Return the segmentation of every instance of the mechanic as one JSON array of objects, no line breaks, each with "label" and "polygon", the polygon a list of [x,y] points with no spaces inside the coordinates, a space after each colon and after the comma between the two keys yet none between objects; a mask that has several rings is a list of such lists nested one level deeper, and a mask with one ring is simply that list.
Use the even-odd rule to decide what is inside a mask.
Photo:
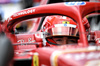
[{"label": "mechanic", "polygon": [[77,23],[72,20],[71,18],[64,16],[55,15],[53,16],[47,16],[44,21],[42,28],[42,30],[44,33],[44,37],[45,37],[43,41],[46,42],[46,45],[51,45],[49,44],[56,45],[62,45],[69,44],[73,44],[77,43],[77,42],[79,38],[79,33],[78,35],[79,31],[78,33]]}]

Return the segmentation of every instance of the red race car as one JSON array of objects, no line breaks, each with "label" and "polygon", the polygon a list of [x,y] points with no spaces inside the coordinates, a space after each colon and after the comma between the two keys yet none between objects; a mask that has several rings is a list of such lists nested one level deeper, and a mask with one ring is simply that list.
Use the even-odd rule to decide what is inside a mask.
[{"label": "red race car", "polygon": [[[14,48],[14,52],[15,56],[14,55],[14,60],[22,61],[23,60],[32,60],[31,65],[34,66],[91,66],[91,65],[95,66],[99,66],[100,64],[100,31],[91,31],[89,24],[85,16],[89,14],[95,13],[95,12],[99,14],[100,12],[100,3],[90,2],[64,2],[62,3],[57,3],[39,6],[31,8],[26,9],[18,12],[14,14],[6,20],[4,24],[3,25],[3,30],[6,34],[7,37],[9,37],[13,44]],[[21,26],[23,22],[24,26],[22,27],[23,31],[18,29],[19,26],[21,30],[20,24]],[[26,30],[23,29],[27,28],[26,29]],[[29,26],[31,25],[32,27]],[[26,25],[28,26],[25,26]]]}]

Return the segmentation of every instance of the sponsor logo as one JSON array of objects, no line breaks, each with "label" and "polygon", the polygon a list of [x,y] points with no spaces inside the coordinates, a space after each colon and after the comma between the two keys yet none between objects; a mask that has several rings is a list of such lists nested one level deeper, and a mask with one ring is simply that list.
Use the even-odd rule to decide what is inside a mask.
[{"label": "sponsor logo", "polygon": [[100,57],[100,53],[92,52],[88,53],[81,53],[71,54],[67,54],[65,58],[72,58],[79,61],[80,60],[86,60],[99,59]]},{"label": "sponsor logo", "polygon": [[65,2],[65,5],[69,6],[78,5],[85,5],[87,3],[85,2]]},{"label": "sponsor logo", "polygon": [[[21,39],[16,42],[18,43],[24,43],[26,41],[23,39]],[[29,43],[34,42],[36,41],[31,39],[33,38],[28,38],[28,41],[26,42],[31,42]]]},{"label": "sponsor logo", "polygon": [[14,17],[26,14],[29,14],[35,12],[35,9],[31,9],[27,10],[24,11],[20,12],[19,12],[13,15]]}]

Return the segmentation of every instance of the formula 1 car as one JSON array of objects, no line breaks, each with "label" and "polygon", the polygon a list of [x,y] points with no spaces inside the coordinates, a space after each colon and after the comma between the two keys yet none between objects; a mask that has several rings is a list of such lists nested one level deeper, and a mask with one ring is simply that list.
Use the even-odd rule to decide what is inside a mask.
[{"label": "formula 1 car", "polygon": [[[90,2],[65,2],[63,3],[57,3],[45,5],[35,7],[26,9],[18,12],[14,14],[6,20],[3,26],[3,31],[5,31],[7,37],[12,41],[14,47],[14,51],[15,57],[14,55],[14,60],[20,60],[18,61],[25,60],[32,60],[32,66],[99,66],[100,64],[100,31],[92,31],[88,28],[90,30],[87,30],[87,27],[89,27],[88,22],[84,24],[82,21],[85,16],[92,13],[96,13],[100,14],[100,3]],[[73,45],[74,44],[67,45],[69,44],[63,45],[59,45],[59,46],[54,44],[50,45],[47,41],[46,42],[44,36],[45,34],[48,35],[44,30],[43,32],[41,26],[44,24],[42,24],[44,21],[40,19],[45,18],[45,16],[49,16],[53,15],[60,15],[67,16],[74,20],[77,23],[79,32],[79,37],[77,43]],[[19,33],[16,29],[16,24],[18,24],[25,21],[29,22],[32,21],[34,26],[28,31],[25,33]],[[64,26],[67,26],[67,24],[64,24]]]}]

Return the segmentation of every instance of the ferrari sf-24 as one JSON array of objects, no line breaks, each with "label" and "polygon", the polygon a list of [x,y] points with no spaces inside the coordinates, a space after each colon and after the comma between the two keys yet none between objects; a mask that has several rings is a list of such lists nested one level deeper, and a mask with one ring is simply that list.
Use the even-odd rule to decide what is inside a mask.
[{"label": "ferrari sf-24", "polygon": [[[31,65],[34,66],[100,66],[100,31],[92,31],[86,16],[90,14],[94,14],[96,15],[100,14],[100,3],[96,2],[87,2],[81,1],[83,2],[66,2],[58,3],[43,5],[31,8],[26,9],[18,12],[9,17],[5,22],[2,27],[4,32],[5,32],[7,37],[10,38],[14,48],[14,61],[20,61],[27,60],[31,60]],[[19,27],[22,26],[24,27]],[[20,30],[21,29],[23,30]]]}]

